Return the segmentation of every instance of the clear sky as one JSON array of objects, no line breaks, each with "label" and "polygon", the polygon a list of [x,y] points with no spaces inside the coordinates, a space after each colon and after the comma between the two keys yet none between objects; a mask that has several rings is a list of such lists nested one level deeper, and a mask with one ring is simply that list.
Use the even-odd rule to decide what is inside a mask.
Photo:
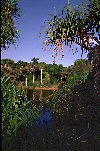
[{"label": "clear sky", "polygon": [[[20,0],[19,4],[22,12],[20,18],[17,20],[16,25],[18,30],[20,30],[20,37],[16,44],[16,48],[13,46],[11,46],[6,52],[5,50],[3,54],[1,54],[1,57],[2,59],[7,58],[12,59],[16,62],[20,60],[28,62],[30,62],[32,58],[37,57],[35,58],[39,58],[39,62],[45,62],[49,64],[52,64],[54,59],[52,58],[53,52],[51,51],[46,51],[42,50],[43,44],[43,34],[39,39],[39,34],[41,26],[44,25],[44,21],[49,19],[49,15],[50,13],[53,14],[54,12],[54,6],[56,9],[56,11],[61,11],[63,7],[67,5],[68,0]],[[56,64],[61,64],[64,66],[68,66],[73,64],[76,59],[80,59],[81,57],[81,50],[79,46],[78,47],[79,53],[76,53],[74,56],[71,51],[68,54],[68,49],[66,46],[65,51],[65,55],[63,59],[61,61],[61,56],[58,56],[56,60]],[[70,2],[72,5],[72,6],[80,4],[82,0],[70,0]],[[82,58],[86,58],[86,54],[84,53]],[[75,44],[74,47],[76,46]]]}]

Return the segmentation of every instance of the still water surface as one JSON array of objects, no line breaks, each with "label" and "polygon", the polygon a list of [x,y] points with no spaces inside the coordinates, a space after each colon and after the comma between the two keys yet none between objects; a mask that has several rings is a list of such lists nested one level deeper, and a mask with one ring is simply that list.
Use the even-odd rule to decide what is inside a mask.
[{"label": "still water surface", "polygon": [[44,100],[45,100],[54,93],[54,90],[26,90],[27,94],[28,101],[29,100],[34,100],[36,98],[40,99],[41,101],[41,99]]}]

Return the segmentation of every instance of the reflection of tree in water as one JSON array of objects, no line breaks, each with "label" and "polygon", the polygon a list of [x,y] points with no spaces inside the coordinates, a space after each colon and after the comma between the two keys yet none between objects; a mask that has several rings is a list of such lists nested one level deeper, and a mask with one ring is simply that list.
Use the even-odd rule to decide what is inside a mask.
[{"label": "reflection of tree in water", "polygon": [[43,106],[43,100],[40,100],[36,95],[33,101],[34,106],[37,108],[40,106]]}]

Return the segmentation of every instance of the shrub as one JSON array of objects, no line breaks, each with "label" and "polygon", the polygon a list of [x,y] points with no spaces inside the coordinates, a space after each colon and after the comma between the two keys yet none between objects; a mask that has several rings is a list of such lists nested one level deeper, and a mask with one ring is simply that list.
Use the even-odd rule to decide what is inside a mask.
[{"label": "shrub", "polygon": [[2,113],[2,136],[4,137],[11,136],[15,134],[18,127],[24,123],[25,124],[29,124],[27,123],[31,121],[31,119],[35,118],[35,117],[37,113],[35,112],[34,111],[31,106],[29,108],[30,100],[29,102],[25,94],[25,90],[21,90],[16,87],[14,80],[12,83],[11,81],[9,82],[10,77],[7,78],[5,75],[5,77],[1,77],[1,95]]}]

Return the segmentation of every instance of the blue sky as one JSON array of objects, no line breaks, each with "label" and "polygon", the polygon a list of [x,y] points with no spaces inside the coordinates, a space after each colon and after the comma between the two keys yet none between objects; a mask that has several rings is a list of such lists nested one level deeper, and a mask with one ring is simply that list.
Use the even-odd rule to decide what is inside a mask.
[{"label": "blue sky", "polygon": [[[28,62],[30,62],[32,58],[37,57],[35,58],[39,58],[39,62],[45,62],[49,64],[52,64],[54,59],[52,58],[53,52],[51,51],[46,51],[42,50],[44,37],[43,34],[39,39],[39,32],[42,25],[44,25],[44,21],[49,19],[49,15],[50,13],[53,14],[54,12],[54,6],[56,9],[56,11],[61,11],[63,7],[67,5],[68,0],[20,0],[19,5],[21,9],[22,12],[20,17],[16,22],[17,29],[20,30],[20,37],[16,44],[16,49],[15,46],[11,46],[8,50],[3,52],[1,55],[1,57],[2,59],[7,58],[12,59],[16,62],[20,60]],[[65,47],[65,55],[63,59],[61,61],[61,55],[56,58],[56,62],[57,64],[61,64],[64,66],[68,66],[73,64],[75,60],[81,58],[81,50],[79,46],[78,47],[79,53],[76,53],[74,56],[71,51],[68,54],[68,49],[69,48]],[[81,0],[70,0],[70,3],[73,5],[71,6],[77,5],[81,3]],[[86,54],[84,53],[82,58],[86,58]],[[76,46],[74,43],[74,47]]]}]

